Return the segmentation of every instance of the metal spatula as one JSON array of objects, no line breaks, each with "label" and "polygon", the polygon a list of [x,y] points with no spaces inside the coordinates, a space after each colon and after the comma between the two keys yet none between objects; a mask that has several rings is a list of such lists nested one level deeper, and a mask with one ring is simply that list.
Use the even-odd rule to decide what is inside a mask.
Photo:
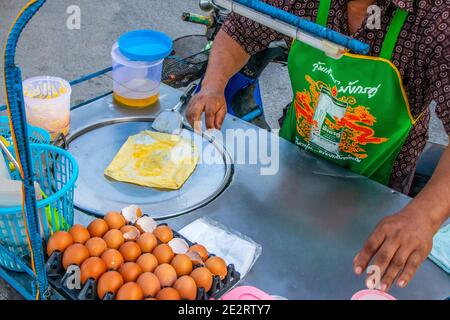
[{"label": "metal spatula", "polygon": [[159,113],[156,118],[151,127],[156,131],[164,133],[173,134],[179,132],[182,127],[183,123],[183,117],[180,111],[182,107],[186,106],[194,92],[197,87],[197,84],[193,83],[187,89],[181,97],[179,103],[175,107],[170,110],[165,110]]}]

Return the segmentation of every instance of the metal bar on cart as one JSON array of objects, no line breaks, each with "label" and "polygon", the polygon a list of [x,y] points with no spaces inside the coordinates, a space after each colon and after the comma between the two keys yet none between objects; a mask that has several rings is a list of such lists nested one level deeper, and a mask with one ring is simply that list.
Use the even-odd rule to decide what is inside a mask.
[{"label": "metal bar on cart", "polygon": [[110,95],[113,94],[113,91],[109,91],[105,93],[101,95],[100,95],[88,100],[84,101],[79,104],[72,107],[71,106],[71,111],[72,111],[96,101],[100,99]]},{"label": "metal bar on cart", "polygon": [[5,153],[8,159],[14,164],[15,168],[20,168],[20,166],[16,159],[15,158],[11,153],[7,147],[3,142],[4,141],[0,140],[0,149],[2,149]]},{"label": "metal bar on cart", "polygon": [[77,79],[73,80],[69,82],[71,86],[75,86],[76,85],[87,81],[103,75],[111,71],[112,71],[112,67],[107,67],[109,68],[106,68],[97,72],[92,73],[81,77]]},{"label": "metal bar on cart", "polygon": [[352,50],[358,53],[365,54],[369,51],[369,45],[307,20],[285,11],[256,0],[212,0],[215,5],[236,13],[241,15],[292,38],[308,44],[324,52],[328,55],[335,58],[340,58],[344,52],[348,49]]}]

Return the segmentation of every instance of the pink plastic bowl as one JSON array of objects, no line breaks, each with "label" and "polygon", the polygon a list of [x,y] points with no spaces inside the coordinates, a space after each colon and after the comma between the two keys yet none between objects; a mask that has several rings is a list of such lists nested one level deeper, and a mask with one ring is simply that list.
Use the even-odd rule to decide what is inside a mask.
[{"label": "pink plastic bowl", "polygon": [[356,293],[352,296],[351,300],[397,300],[396,298],[382,291],[376,290],[372,290],[366,289],[368,290],[363,290]]},{"label": "pink plastic bowl", "polygon": [[234,289],[229,292],[220,298],[220,300],[276,300],[275,298],[257,288],[249,286],[242,286]]}]

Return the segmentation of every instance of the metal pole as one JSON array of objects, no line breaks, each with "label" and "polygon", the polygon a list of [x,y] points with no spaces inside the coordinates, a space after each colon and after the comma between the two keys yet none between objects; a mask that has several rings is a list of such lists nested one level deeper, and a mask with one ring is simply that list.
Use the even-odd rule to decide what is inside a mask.
[{"label": "metal pole", "polygon": [[31,253],[34,258],[34,263],[38,287],[41,299],[47,298],[49,293],[48,286],[48,282],[45,268],[43,247],[40,233],[39,220],[34,184],[34,172],[26,119],[22,83],[21,71],[15,64],[15,55],[18,41],[22,32],[37,11],[42,7],[46,0],[30,0],[18,16],[10,30],[5,47],[4,58],[4,76],[8,109],[10,117],[10,124],[14,138],[14,142],[17,159],[20,164],[17,169],[21,169],[25,193],[25,218],[31,246]]},{"label": "metal pole", "polygon": [[214,5],[236,13],[274,30],[291,38],[296,39],[322,51],[328,55],[335,58],[340,58],[342,54],[350,49],[360,53],[367,53],[369,46],[361,42],[309,21],[296,16],[292,14],[258,1],[244,0],[212,0]]}]

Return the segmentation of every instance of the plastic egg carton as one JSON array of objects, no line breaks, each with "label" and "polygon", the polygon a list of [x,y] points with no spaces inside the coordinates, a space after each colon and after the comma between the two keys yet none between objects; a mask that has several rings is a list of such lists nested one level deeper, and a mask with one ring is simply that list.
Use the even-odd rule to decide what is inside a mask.
[{"label": "plastic egg carton", "polygon": [[[62,265],[62,258],[63,254],[59,252],[54,252],[49,258],[46,263],[46,269],[49,282],[53,289],[57,291],[60,295],[69,300],[99,300],[97,293],[97,282],[93,279],[89,279],[79,290],[75,289],[69,289],[72,287],[70,282],[77,271],[73,270],[68,272],[65,271]],[[223,281],[219,276],[213,276],[213,283],[209,292],[206,292],[204,288],[198,288],[196,300],[203,300],[218,299],[233,288],[240,281],[240,274],[235,268],[233,264],[229,264],[227,267],[227,274]],[[174,238],[180,238],[186,241],[189,246],[196,245],[177,232],[173,230]],[[107,293],[103,299],[104,300],[114,300],[115,296],[111,293]],[[214,254],[210,253],[209,257],[215,256]],[[194,265],[194,269],[199,266]],[[168,224],[159,224],[163,226]]]}]

